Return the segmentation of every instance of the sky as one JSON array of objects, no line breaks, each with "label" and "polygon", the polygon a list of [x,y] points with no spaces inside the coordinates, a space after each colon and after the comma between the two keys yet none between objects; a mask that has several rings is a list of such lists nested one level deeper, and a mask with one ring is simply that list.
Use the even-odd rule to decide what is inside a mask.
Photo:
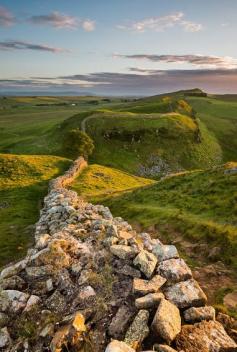
[{"label": "sky", "polygon": [[87,93],[105,95],[149,95],[163,93],[182,89],[199,88],[211,93],[237,93],[237,48],[236,44],[237,24],[236,18],[237,8],[237,0],[32,0],[0,0],[0,93],[16,92],[33,94],[37,92],[54,93],[71,92],[80,94]]}]

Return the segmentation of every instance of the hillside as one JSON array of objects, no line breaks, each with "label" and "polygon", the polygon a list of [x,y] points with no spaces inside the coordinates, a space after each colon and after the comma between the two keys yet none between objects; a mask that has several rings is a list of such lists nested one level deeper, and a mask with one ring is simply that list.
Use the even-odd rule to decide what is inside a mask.
[{"label": "hillside", "polygon": [[30,156],[6,154],[0,154],[0,266],[5,263],[20,257],[25,253],[27,247],[31,244],[32,238],[32,227],[37,219],[43,196],[47,193],[48,181],[66,170],[70,164],[70,160],[58,157],[50,156]]}]

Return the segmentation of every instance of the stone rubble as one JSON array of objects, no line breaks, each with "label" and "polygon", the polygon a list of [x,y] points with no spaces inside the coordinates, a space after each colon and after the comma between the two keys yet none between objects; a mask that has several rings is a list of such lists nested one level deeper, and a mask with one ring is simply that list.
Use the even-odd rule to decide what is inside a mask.
[{"label": "stone rubble", "polygon": [[66,174],[50,182],[48,194],[45,199],[36,228],[34,248],[30,249],[24,259],[5,268],[0,274],[0,349],[7,352],[61,352],[65,351],[114,352],[158,351],[163,352],[214,352],[237,351],[237,344],[225,331],[235,338],[236,324],[224,314],[218,315],[220,323],[215,320],[215,309],[206,305],[207,299],[205,294],[192,276],[191,270],[179,255],[175,246],[162,244],[158,239],[152,239],[148,233],[137,233],[126,221],[118,217],[114,218],[108,208],[101,205],[93,205],[83,201],[76,193],[65,188],[81,171],[87,165],[83,158],[79,158]]}]

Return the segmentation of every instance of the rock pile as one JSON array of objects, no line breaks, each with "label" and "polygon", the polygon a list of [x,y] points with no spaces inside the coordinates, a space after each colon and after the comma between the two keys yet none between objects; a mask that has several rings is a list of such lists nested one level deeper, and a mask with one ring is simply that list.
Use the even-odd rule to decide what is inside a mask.
[{"label": "rock pile", "polygon": [[[214,352],[237,351],[237,344],[227,333],[222,324],[216,320],[214,307],[206,306],[207,298],[198,284],[193,278],[190,269],[180,257],[175,246],[164,245],[157,239],[152,239],[148,233],[138,233],[122,218],[114,218],[108,208],[101,205],[93,205],[82,201],[75,192],[64,188],[86,164],[81,157],[66,175],[51,182],[49,193],[44,202],[39,221],[36,225],[35,245],[23,260],[2,270],[0,277],[0,350],[6,351],[33,352],[49,351],[54,352],[72,351],[115,352],[153,351],[168,352],[176,351],[191,352]],[[237,336],[234,325],[231,325],[232,336]]]}]

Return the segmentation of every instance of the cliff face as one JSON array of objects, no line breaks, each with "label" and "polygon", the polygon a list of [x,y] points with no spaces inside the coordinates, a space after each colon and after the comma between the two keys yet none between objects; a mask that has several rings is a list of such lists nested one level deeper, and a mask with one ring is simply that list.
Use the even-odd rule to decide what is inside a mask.
[{"label": "cliff face", "polygon": [[100,205],[92,205],[79,198],[76,193],[65,188],[82,169],[88,164],[80,157],[68,172],[50,183],[49,193],[44,202],[39,221],[36,225],[35,245],[23,260],[2,270],[0,277],[0,348],[4,351],[36,352],[45,351],[59,352],[64,351],[127,352],[155,350],[163,352],[181,351],[188,352],[208,352],[237,351],[237,344],[227,333],[220,321],[224,324],[234,339],[237,335],[235,321],[220,313],[216,321],[214,308],[206,305],[207,299],[205,294],[192,276],[191,270],[179,255],[175,246],[162,244],[158,239],[152,239],[148,233],[137,233],[123,218],[114,218],[107,207]]}]

